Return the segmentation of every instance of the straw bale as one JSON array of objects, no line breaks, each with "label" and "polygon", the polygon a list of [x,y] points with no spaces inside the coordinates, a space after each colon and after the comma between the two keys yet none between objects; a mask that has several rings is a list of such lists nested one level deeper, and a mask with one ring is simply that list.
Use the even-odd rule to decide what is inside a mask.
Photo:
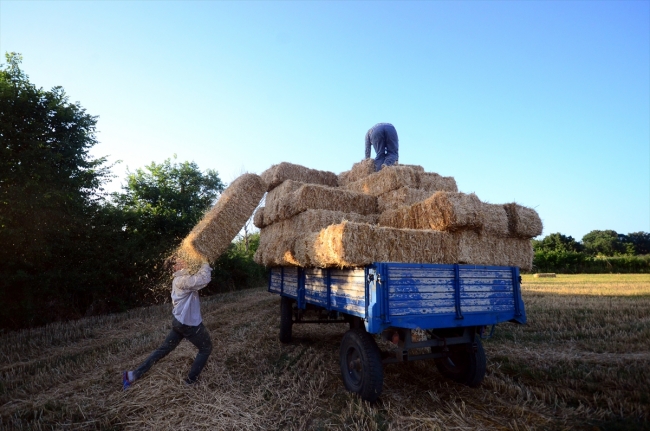
[{"label": "straw bale", "polygon": [[418,188],[419,182],[419,172],[414,168],[407,166],[394,165],[386,167],[379,171],[365,178],[349,184],[345,188],[349,190],[371,195],[376,196],[404,187]]},{"label": "straw bale", "polygon": [[483,225],[481,233],[485,235],[490,235],[498,237],[508,237],[509,235],[508,218],[504,206],[500,204],[481,203],[482,223]]},{"label": "straw bale", "polygon": [[192,230],[182,242],[178,252],[190,265],[190,270],[196,270],[202,263],[216,260],[226,249],[254,212],[266,190],[266,183],[256,174],[244,174],[239,177],[223,192],[215,205]]},{"label": "straw bale", "polygon": [[438,191],[458,192],[457,184],[453,177],[445,177],[440,175],[436,173],[422,172],[419,176],[419,189],[426,190],[432,193]]},{"label": "straw bale", "polygon": [[387,192],[377,197],[378,205],[378,211],[382,213],[389,210],[395,210],[402,206],[408,206],[426,199],[432,195],[431,192],[424,190],[407,187],[401,187],[401,188]]},{"label": "straw bale", "polygon": [[270,191],[278,186],[288,179],[305,183],[325,185],[325,186],[336,187],[338,184],[338,176],[332,172],[312,169],[299,165],[286,162],[284,162],[272,166],[261,174],[262,179],[268,184],[267,191]]},{"label": "straw bale", "polygon": [[398,164],[398,166],[407,167],[412,169],[418,172],[423,173],[425,172],[424,168],[422,166],[418,165],[400,164]]},{"label": "straw bale", "polygon": [[458,263],[481,265],[510,266],[517,266],[524,270],[528,270],[532,269],[533,253],[532,243],[529,239],[509,238],[500,238],[488,235],[483,235],[473,231],[464,231],[455,233],[458,239],[458,248],[459,252]]},{"label": "straw bale", "polygon": [[317,232],[330,225],[340,223],[344,221],[351,221],[363,223],[376,223],[378,215],[363,215],[355,213],[347,213],[339,211],[309,209],[289,219],[279,221],[260,230],[260,243],[255,256],[255,261],[266,266],[289,265],[295,265],[306,266],[294,257],[293,247],[297,237],[310,232]]},{"label": "straw bale", "polygon": [[535,278],[554,278],[556,277],[556,273],[537,273],[532,276]]},{"label": "straw bale", "polygon": [[417,229],[429,229],[445,231],[454,231],[468,229],[480,229],[482,226],[481,202],[475,194],[470,194],[439,191],[434,194],[429,198],[411,206],[412,217],[415,221]]},{"label": "straw bale", "polygon": [[356,163],[352,166],[351,170],[343,172],[338,175],[338,185],[342,187],[367,177],[375,172],[375,166],[374,159],[368,158]]},{"label": "straw bale", "polygon": [[518,238],[527,238],[529,239],[541,235],[543,228],[542,222],[537,212],[530,208],[514,203],[509,204],[503,204],[508,216],[509,231],[511,236]]},{"label": "straw bale", "polygon": [[378,261],[429,263],[452,263],[456,261],[458,256],[458,242],[452,234],[428,230],[397,229],[376,226],[364,223],[344,222],[337,225],[331,225],[318,233],[305,235],[296,240],[295,250],[297,261],[308,262],[311,266],[324,267],[353,267],[366,265]]},{"label": "straw bale", "polygon": [[265,210],[265,223],[273,223],[279,220],[287,219],[293,216],[309,209],[320,209],[367,215],[377,213],[377,202],[376,197],[342,189],[312,184],[304,184],[293,192],[280,198],[278,207],[278,211],[271,214]]},{"label": "straw bale", "polygon": [[266,226],[282,218],[285,211],[284,207],[285,207],[291,193],[299,189],[305,183],[291,180],[285,180],[283,183],[267,193],[265,204],[264,219],[263,221]]},{"label": "straw bale", "polygon": [[384,211],[380,215],[378,221],[379,226],[401,229],[418,229],[418,222],[415,218],[411,206],[403,206],[396,209]]},{"label": "straw bale", "polygon": [[259,207],[255,212],[253,220],[253,224],[257,227],[261,229],[267,225],[264,221],[264,208],[266,207]]}]

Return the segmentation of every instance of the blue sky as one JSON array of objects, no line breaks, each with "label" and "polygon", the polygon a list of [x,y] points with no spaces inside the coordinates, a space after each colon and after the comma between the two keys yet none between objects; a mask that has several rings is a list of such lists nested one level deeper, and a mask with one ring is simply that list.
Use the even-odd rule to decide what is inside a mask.
[{"label": "blue sky", "polygon": [[216,169],[227,183],[245,171],[259,173],[282,160],[339,174],[364,157],[364,134],[375,122],[393,122],[400,137],[400,163],[422,165],[427,171],[455,177],[462,192],[474,192],[484,201],[495,203],[517,202],[537,209],[544,223],[544,236],[557,231],[578,239],[593,229],[613,229],[620,233],[650,231],[650,1],[375,1],[337,2],[115,1],[0,1],[0,51],[22,53],[23,68],[35,85],[48,89],[59,84],[92,115],[98,115],[98,143],[92,154],[124,161],[113,169],[118,178],[109,188],[117,190],[127,171],[177,155],[178,161],[194,161],[203,169]]}]

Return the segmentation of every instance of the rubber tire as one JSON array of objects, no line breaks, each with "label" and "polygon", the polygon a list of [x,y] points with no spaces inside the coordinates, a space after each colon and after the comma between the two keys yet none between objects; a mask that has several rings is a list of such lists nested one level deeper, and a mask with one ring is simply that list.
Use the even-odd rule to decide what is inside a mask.
[{"label": "rubber tire", "polygon": [[348,391],[358,394],[362,399],[372,403],[377,400],[381,394],[383,385],[383,369],[381,353],[372,335],[361,329],[351,329],[344,334],[340,349],[340,365],[342,377],[345,386]]},{"label": "rubber tire", "polygon": [[452,346],[449,353],[449,357],[443,358],[435,359],[436,366],[442,375],[452,380],[470,387],[478,387],[484,379],[486,371],[486,356],[480,339],[476,338],[477,349],[476,352],[469,351],[467,345]]},{"label": "rubber tire", "polygon": [[280,327],[279,338],[280,342],[285,343],[290,343],[292,339],[293,311],[293,300],[290,298],[282,296],[280,306]]}]

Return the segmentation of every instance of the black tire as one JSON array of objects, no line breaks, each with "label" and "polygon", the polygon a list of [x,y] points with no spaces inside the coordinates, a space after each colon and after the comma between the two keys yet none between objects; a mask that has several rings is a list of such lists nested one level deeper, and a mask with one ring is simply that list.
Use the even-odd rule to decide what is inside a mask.
[{"label": "black tire", "polygon": [[383,385],[383,369],[381,353],[373,337],[364,330],[358,329],[353,329],[346,332],[341,343],[340,354],[340,365],[343,381],[347,390],[351,392],[356,393],[364,400],[371,402],[376,401],[381,394]]},{"label": "black tire", "polygon": [[292,339],[293,311],[293,300],[290,298],[282,296],[281,298],[280,311],[280,327],[279,340],[283,343],[290,343]]},{"label": "black tire", "polygon": [[436,366],[442,375],[452,380],[466,385],[472,387],[478,387],[483,380],[486,372],[486,356],[480,339],[476,337],[475,341],[477,347],[475,352],[471,346],[466,344],[450,347],[449,357],[441,358],[435,360]]}]

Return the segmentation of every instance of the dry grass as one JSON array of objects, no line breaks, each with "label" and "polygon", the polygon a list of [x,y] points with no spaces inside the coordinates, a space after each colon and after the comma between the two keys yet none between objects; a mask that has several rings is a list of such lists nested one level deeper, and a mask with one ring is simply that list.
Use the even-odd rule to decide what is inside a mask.
[{"label": "dry grass", "polygon": [[219,295],[203,299],[202,310],[215,347],[197,387],[186,388],[181,384],[197,351],[186,341],[125,393],[121,389],[120,370],[137,366],[163,339],[170,326],[170,306],[165,305],[0,335],[0,429],[223,430],[630,430],[650,429],[650,276],[641,275],[562,276],[540,280],[526,274],[522,288],[529,323],[525,326],[499,324],[493,338],[484,342],[488,360],[487,375],[481,387],[473,389],[443,379],[431,361],[385,366],[384,394],[374,406],[361,401],[343,389],[338,364],[338,346],[346,327],[341,325],[295,325],[294,342],[286,346],[278,342],[279,298],[260,289]]}]

